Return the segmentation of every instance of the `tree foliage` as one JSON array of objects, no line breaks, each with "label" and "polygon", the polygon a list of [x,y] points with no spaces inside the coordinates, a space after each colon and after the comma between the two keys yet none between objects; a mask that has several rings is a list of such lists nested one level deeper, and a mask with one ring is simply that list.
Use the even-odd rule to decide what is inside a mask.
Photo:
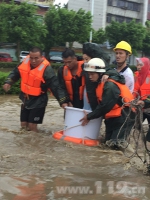
[{"label": "tree foliage", "polygon": [[141,23],[137,23],[133,20],[129,23],[124,23],[126,22],[121,23],[113,21],[112,21],[110,25],[106,27],[106,35],[111,45],[112,44],[114,46],[119,42],[122,40],[124,40],[130,43],[132,47],[133,53],[136,54],[136,51],[142,49],[143,41],[146,35],[146,28],[142,26],[142,24]]},{"label": "tree foliage", "polygon": [[91,29],[92,16],[91,16],[90,12],[86,12],[82,9],[79,9],[77,12],[72,10],[68,10],[57,5],[58,6],[54,6],[46,13],[45,18],[45,23],[47,27],[48,32],[46,40],[46,46],[50,48],[51,47],[58,44],[65,42],[65,43],[68,42],[70,47],[72,47],[74,41],[81,43],[86,41],[85,38],[88,38],[90,33]]},{"label": "tree foliage", "polygon": [[6,3],[4,7],[4,4],[2,3],[0,7],[0,42],[6,42],[8,38],[8,34],[7,30],[8,24],[10,22],[8,22],[6,17],[8,13],[6,13],[9,7],[8,3],[7,5]]},{"label": "tree foliage", "polygon": [[143,41],[143,46],[142,51],[145,56],[150,56],[150,21],[146,21],[145,25],[146,23],[146,35]]},{"label": "tree foliage", "polygon": [[93,29],[92,34],[93,34],[92,38],[92,42],[96,43],[101,44],[105,41],[107,40],[106,34],[105,33],[105,29],[104,31],[101,27],[100,29],[97,30],[99,31],[97,31]]},{"label": "tree foliage", "polygon": [[41,47],[44,47],[43,43],[42,38],[45,37],[47,32],[45,27],[42,23],[38,21],[36,14],[36,7],[33,5],[25,3],[21,3],[20,5],[15,4],[12,2],[9,4],[4,4],[6,3],[1,4],[1,8],[4,12],[0,12],[0,19],[4,19],[3,18],[7,21],[7,25],[4,31],[5,31],[7,37],[6,37],[5,41],[8,42],[12,42],[17,44],[17,48],[18,58],[21,49],[27,49],[31,47],[31,46],[35,46],[37,45]]}]

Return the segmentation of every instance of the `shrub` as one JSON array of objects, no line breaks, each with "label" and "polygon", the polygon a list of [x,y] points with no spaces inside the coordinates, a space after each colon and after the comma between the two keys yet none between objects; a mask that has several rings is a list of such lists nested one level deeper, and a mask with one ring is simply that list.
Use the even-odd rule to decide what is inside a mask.
[{"label": "shrub", "polygon": [[0,68],[14,68],[20,63],[17,62],[0,62]]},{"label": "shrub", "polygon": [[[5,92],[2,87],[2,86],[4,83],[9,73],[10,72],[0,72],[0,94],[5,94]],[[14,84],[13,84],[11,88],[7,93],[8,94],[19,94],[20,92],[20,80],[18,81]],[[52,66],[56,73],[58,69],[58,68],[63,65],[60,63],[52,63]],[[136,67],[134,66],[130,66],[131,70],[134,72],[136,71]],[[10,62],[9,64],[7,63],[6,62],[6,66],[9,66],[6,68],[10,68],[10,67]],[[12,66],[11,64],[12,67],[13,65],[13,68],[17,66],[16,62],[15,64],[14,62]],[[115,65],[111,65],[108,67],[115,68]],[[3,63],[1,62],[0,62],[1,65]]]}]

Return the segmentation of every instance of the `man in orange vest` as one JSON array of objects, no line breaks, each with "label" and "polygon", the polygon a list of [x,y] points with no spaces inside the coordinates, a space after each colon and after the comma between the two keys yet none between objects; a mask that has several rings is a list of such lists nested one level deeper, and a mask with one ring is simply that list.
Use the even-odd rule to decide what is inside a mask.
[{"label": "man in orange vest", "polygon": [[29,129],[31,131],[38,132],[37,128],[37,124],[42,124],[43,119],[48,100],[47,90],[50,89],[58,101],[59,103],[63,108],[69,104],[67,104],[68,100],[66,95],[65,97],[65,92],[61,89],[59,85],[58,80],[53,69],[51,68],[50,64],[42,55],[42,51],[41,49],[37,47],[33,47],[30,51],[28,56],[10,73],[3,86],[3,88],[6,92],[10,89],[12,85],[20,79],[21,79],[21,92],[19,97],[22,101],[20,118],[21,123],[21,127]]},{"label": "man in orange vest", "polygon": [[69,106],[73,106],[73,107],[82,109],[83,107],[83,94],[85,83],[84,78],[82,75],[82,67],[83,61],[78,61],[74,51],[68,48],[62,53],[63,60],[64,62],[64,66],[61,66],[58,71],[58,79],[62,89],[64,89],[66,92],[66,96],[68,96],[69,100]]},{"label": "man in orange vest", "polygon": [[[113,148],[116,148],[125,147],[127,144],[126,140],[129,133],[135,121],[130,119],[134,119],[135,115],[130,109],[129,106],[129,102],[133,100],[133,97],[129,89],[125,84],[125,78],[118,73],[114,76],[112,78],[108,78],[107,82],[101,82],[102,77],[106,70],[105,68],[105,64],[103,60],[98,58],[93,58],[84,66],[84,70],[88,72],[89,77],[91,81],[96,82],[98,82],[98,85],[96,89],[96,95],[99,102],[99,103],[95,110],[87,115],[85,112],[85,116],[81,119],[82,125],[86,125],[89,121],[90,120],[103,116],[104,116],[105,120],[106,130],[105,141],[107,145]],[[128,114],[131,111],[130,118],[129,120],[126,120]],[[123,105],[123,101],[124,103],[124,108]]]}]

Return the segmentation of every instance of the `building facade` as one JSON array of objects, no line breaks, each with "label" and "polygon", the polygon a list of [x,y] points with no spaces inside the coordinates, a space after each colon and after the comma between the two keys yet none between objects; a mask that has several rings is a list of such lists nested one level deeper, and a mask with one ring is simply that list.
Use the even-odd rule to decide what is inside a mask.
[{"label": "building facade", "polygon": [[[79,0],[73,1],[75,0],[69,0],[68,3],[68,9],[77,11],[81,8],[85,10],[86,11],[91,11],[93,18],[92,28],[96,30],[100,28],[106,29],[104,28],[111,23],[112,20],[115,21],[122,23],[123,22],[129,22],[133,20],[131,19],[135,19],[138,22],[142,23],[143,25],[144,26],[147,19],[150,19],[150,0]],[[114,55],[111,49],[106,49],[111,57],[111,61],[113,61],[114,57]],[[130,64],[135,64],[134,60],[135,60],[134,56],[133,55],[130,59]],[[79,46],[79,44],[74,42],[74,46]],[[140,52],[138,56],[141,56]]]},{"label": "building facade", "polygon": [[[15,0],[13,1],[17,4],[23,3],[21,2],[26,2],[30,4],[32,4],[38,7],[37,11],[37,15],[39,15],[44,16],[46,12],[49,8],[51,6],[54,4],[54,0]],[[5,3],[9,3],[11,1],[9,0],[0,0],[0,3],[5,2]]]},{"label": "building facade", "polygon": [[147,19],[150,20],[150,0],[148,0],[148,10],[147,15]]},{"label": "building facade", "polygon": [[79,0],[73,1],[75,0],[69,0],[68,5],[68,9],[71,10],[71,9],[77,11],[81,8],[87,11],[93,11],[93,25],[92,25],[95,30],[97,30],[100,28],[105,28],[112,20],[120,22],[120,23],[125,22],[130,22],[134,18],[137,22],[141,22],[144,26],[147,19],[148,11],[148,2],[150,2],[150,0],[81,0],[83,1]]}]

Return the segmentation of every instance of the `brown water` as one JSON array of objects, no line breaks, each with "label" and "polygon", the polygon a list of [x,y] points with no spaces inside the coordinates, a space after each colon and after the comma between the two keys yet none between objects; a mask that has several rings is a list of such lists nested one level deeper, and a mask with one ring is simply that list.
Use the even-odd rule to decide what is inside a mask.
[{"label": "brown water", "polygon": [[[81,145],[77,145],[52,139],[52,134],[58,130],[62,130],[64,126],[63,111],[59,106],[56,100],[52,98],[50,98],[46,111],[45,117],[42,125],[39,126],[40,133],[35,133],[28,131],[21,131],[20,128],[19,116],[21,103],[17,96],[3,95],[5,96],[0,96],[0,150],[0,200],[78,200],[76,199],[83,200],[104,200],[121,200],[125,199],[142,200],[146,200],[150,199],[150,181],[149,176],[143,175],[142,171],[126,163],[126,158],[123,153],[102,148],[101,146],[97,147],[89,147]],[[104,131],[103,125],[101,133],[105,132]]]}]

